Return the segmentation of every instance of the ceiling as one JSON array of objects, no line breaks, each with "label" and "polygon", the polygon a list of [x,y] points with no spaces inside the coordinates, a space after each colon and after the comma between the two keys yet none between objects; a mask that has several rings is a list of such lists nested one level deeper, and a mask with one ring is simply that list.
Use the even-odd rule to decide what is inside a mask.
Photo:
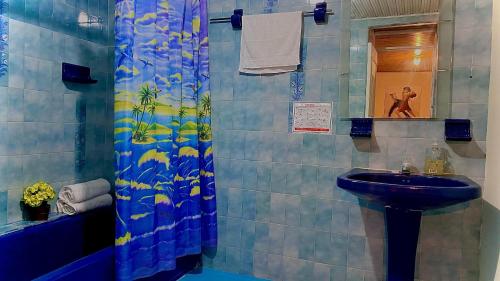
[{"label": "ceiling", "polygon": [[[378,65],[377,70],[380,72],[400,72],[423,71],[432,71],[435,58],[435,49],[437,41],[436,32],[436,24],[425,24],[423,25],[403,26],[375,29],[371,30],[370,40],[377,51],[378,57]],[[415,65],[414,61],[415,57],[419,59],[419,63]]]},{"label": "ceiling", "polygon": [[434,13],[439,12],[439,4],[440,0],[351,0],[352,6],[352,18],[358,19],[360,18],[383,17],[399,16],[415,14]]},{"label": "ceiling", "polygon": [[399,50],[401,51],[387,51],[378,53],[378,61],[377,72],[431,72],[433,69],[434,54],[433,50],[423,50],[419,58],[419,64],[417,65],[413,62],[415,58],[415,54],[414,51],[404,50],[405,51]]},{"label": "ceiling", "polygon": [[391,27],[383,28],[371,29],[372,35],[370,36],[370,40],[379,51],[383,49],[401,49],[430,48],[434,48],[436,44],[436,38],[437,26],[434,24],[423,24],[421,25],[412,25]]}]

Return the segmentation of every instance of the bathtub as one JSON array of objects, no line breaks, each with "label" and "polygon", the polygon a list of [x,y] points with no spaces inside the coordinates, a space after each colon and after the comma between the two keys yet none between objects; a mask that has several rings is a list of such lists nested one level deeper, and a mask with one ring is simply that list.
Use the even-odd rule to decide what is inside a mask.
[{"label": "bathtub", "polygon": [[80,259],[39,277],[32,281],[88,281],[107,281],[114,280],[114,256],[113,254],[114,250],[111,246]]},{"label": "bathtub", "polygon": [[[30,280],[43,281],[114,281],[114,208],[103,208],[75,216],[66,216],[9,233],[0,236],[0,281],[26,281]],[[196,255],[177,259],[177,269],[160,273],[150,278],[141,279],[141,281],[171,281],[176,280],[194,268],[200,261],[200,256]]]},{"label": "bathtub", "polygon": [[17,281],[32,280],[93,254],[113,245],[114,241],[114,208],[102,208],[74,216],[63,216],[54,220],[26,227],[0,236],[0,280]]},{"label": "bathtub", "polygon": [[[108,247],[76,261],[33,280],[34,281],[110,281],[114,280],[114,247]],[[152,277],[148,278],[140,279],[140,281],[173,281],[177,280],[196,266],[200,260],[200,256],[190,256],[177,259],[177,270],[162,272]]]}]

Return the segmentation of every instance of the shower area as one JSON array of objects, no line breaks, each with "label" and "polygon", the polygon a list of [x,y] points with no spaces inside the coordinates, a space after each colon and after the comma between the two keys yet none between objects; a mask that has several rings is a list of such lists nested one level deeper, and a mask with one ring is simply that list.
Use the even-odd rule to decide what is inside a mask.
[{"label": "shower area", "polygon": [[[68,1],[60,0],[38,1],[1,1],[0,30],[1,37],[0,96],[0,124],[3,135],[0,142],[0,166],[2,181],[0,189],[0,229],[16,228],[23,218],[19,205],[24,187],[39,180],[49,181],[57,193],[63,185],[103,177],[113,182],[113,161],[114,47],[114,1]],[[75,82],[64,80],[62,72],[63,63],[88,67],[95,82],[89,85],[87,81]]]},{"label": "shower area", "polygon": [[[200,265],[202,249],[216,249],[217,231],[211,119],[211,104],[209,79],[207,2],[203,1],[25,0],[6,0],[0,2],[0,129],[4,135],[0,141],[0,167],[2,183],[0,190],[0,250],[13,253],[1,258],[0,280],[90,280],[175,280]],[[75,207],[75,216],[60,214],[59,200],[65,187],[95,179],[102,179],[112,183],[114,204],[82,213]],[[31,220],[26,214],[26,191],[39,183],[48,184],[57,195],[44,200],[51,210],[47,221]],[[213,278],[240,278],[219,271],[205,272],[201,274]],[[24,261],[33,265],[27,270],[22,269]],[[199,270],[189,278],[202,278]]]}]

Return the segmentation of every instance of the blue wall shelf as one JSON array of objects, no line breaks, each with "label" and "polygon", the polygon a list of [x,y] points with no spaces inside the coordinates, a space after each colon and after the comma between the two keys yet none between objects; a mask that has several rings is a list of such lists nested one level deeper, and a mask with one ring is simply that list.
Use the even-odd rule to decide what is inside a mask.
[{"label": "blue wall shelf", "polygon": [[468,119],[445,119],[445,136],[447,141],[464,141],[468,142],[472,140],[471,127],[471,121]]},{"label": "blue wall shelf", "polygon": [[62,65],[62,80],[64,81],[83,84],[94,84],[98,82],[98,81],[91,78],[90,72],[90,68],[88,67],[81,66],[63,62]]},{"label": "blue wall shelf", "polygon": [[373,118],[352,118],[351,121],[352,122],[351,127],[350,136],[353,138],[371,138],[372,133],[373,129]]}]

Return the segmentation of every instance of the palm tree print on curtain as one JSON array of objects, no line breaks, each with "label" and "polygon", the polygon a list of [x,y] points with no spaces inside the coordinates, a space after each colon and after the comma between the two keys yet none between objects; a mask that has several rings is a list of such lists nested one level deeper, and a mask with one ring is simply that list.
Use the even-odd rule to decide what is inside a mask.
[{"label": "palm tree print on curtain", "polygon": [[211,112],[209,85],[208,37],[207,28],[207,0],[117,0],[115,18],[116,22],[115,73],[115,139],[116,183],[116,271],[118,280],[132,280],[152,275],[161,271],[174,269],[176,257],[200,253],[203,247],[215,247],[217,239],[215,189],[210,120]]}]

